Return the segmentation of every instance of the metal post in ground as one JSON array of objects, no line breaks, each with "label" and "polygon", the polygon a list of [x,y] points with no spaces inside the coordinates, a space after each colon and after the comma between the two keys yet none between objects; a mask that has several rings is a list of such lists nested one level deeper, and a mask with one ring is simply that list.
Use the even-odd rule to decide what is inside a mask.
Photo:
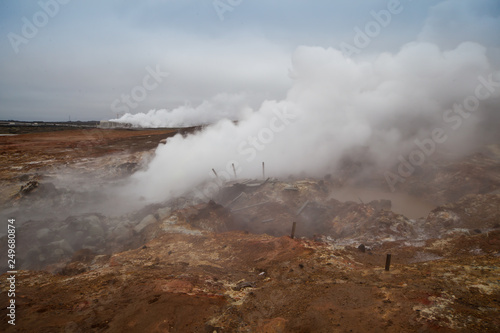
[{"label": "metal post in ground", "polygon": [[291,234],[291,238],[294,239],[295,232],[296,226],[296,222],[293,222],[293,224]]},{"label": "metal post in ground", "polygon": [[234,174],[235,179],[237,179],[237,176],[235,168],[234,163],[232,163],[232,167]]},{"label": "metal post in ground", "polygon": [[388,271],[389,271],[391,262],[391,254],[387,254],[386,259],[385,270]]}]

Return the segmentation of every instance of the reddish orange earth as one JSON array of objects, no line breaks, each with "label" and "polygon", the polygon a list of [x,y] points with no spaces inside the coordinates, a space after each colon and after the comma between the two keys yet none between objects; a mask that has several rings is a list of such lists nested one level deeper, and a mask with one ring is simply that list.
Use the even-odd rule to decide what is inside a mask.
[{"label": "reddish orange earth", "polygon": [[[362,332],[497,332],[500,325],[500,230],[491,230],[477,234],[467,231],[419,242],[389,241],[365,251],[358,250],[355,246],[341,246],[334,241],[317,236],[317,242],[307,238],[295,239],[239,231],[215,232],[193,228],[166,228],[173,221],[169,215],[144,229],[151,235],[148,241],[127,251],[105,255],[94,255],[91,251],[75,253],[72,260],[59,262],[56,266],[64,269],[47,271],[21,270],[15,276],[15,326],[8,324],[9,284],[6,273],[0,276],[0,331],[6,332]],[[90,129],[28,134],[1,138],[0,180],[6,197],[23,183],[24,175],[43,174],[47,169],[62,166],[72,167],[84,159],[106,161],[110,154],[125,162],[144,153],[150,154],[159,141],[175,134],[173,130],[147,130],[143,131]],[[393,216],[389,213],[384,220],[369,221],[374,229],[391,225]],[[475,204],[479,198],[486,201],[477,207],[489,207],[496,197],[492,195],[470,199]],[[392,253],[391,271],[384,271],[386,253]],[[331,226],[340,226],[346,222],[337,218]],[[365,205],[355,204],[356,209],[366,209]],[[206,214],[204,223],[209,223],[210,214]],[[477,213],[467,210],[464,216]],[[489,218],[500,220],[498,214]]]}]

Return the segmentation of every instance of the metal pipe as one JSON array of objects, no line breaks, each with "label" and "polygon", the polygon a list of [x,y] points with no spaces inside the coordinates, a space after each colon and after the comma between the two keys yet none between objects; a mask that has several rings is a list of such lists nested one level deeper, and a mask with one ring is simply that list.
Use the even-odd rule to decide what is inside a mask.
[{"label": "metal pipe", "polygon": [[237,176],[235,168],[234,163],[232,163],[232,167],[234,174],[235,179],[237,179]]},{"label": "metal pipe", "polygon": [[386,259],[385,270],[388,271],[389,271],[391,262],[391,254],[387,254]]},{"label": "metal pipe", "polygon": [[295,232],[296,226],[296,222],[293,222],[292,230],[291,234],[291,238],[294,239]]}]

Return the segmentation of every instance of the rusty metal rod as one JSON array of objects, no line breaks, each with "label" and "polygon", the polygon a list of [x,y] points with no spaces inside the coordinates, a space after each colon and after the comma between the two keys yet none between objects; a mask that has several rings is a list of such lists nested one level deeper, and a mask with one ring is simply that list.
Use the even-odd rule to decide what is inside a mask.
[{"label": "rusty metal rod", "polygon": [[233,204],[240,198],[243,196],[244,192],[241,192],[241,193],[227,204],[226,207],[230,207]]},{"label": "rusty metal rod", "polygon": [[237,179],[237,176],[235,168],[234,163],[232,163],[232,167],[234,174],[235,179]]},{"label": "rusty metal rod", "polygon": [[296,222],[293,222],[292,230],[291,234],[291,238],[294,239],[296,226]]},{"label": "rusty metal rod", "polygon": [[388,271],[389,271],[391,262],[391,254],[387,254],[386,259],[385,270]]},{"label": "rusty metal rod", "polygon": [[300,215],[304,208],[309,204],[309,200],[307,200],[299,209],[296,213],[296,216]]},{"label": "rusty metal rod", "polygon": [[271,201],[267,201],[263,202],[247,206],[244,207],[231,210],[231,212],[236,212],[250,208],[251,208],[262,205],[269,203]]}]

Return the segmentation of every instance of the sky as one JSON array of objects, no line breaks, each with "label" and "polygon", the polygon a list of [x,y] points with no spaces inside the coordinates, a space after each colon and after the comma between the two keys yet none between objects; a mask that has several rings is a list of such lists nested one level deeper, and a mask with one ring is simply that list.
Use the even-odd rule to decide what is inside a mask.
[{"label": "sky", "polygon": [[117,1],[41,0],[37,1],[1,1],[0,6],[0,119],[56,121],[101,120],[161,110],[165,113],[173,111],[179,116],[170,124],[208,122],[222,118],[241,118],[269,101],[285,100],[295,86],[298,70],[293,60],[304,47],[343,51],[343,55],[356,61],[374,61],[386,54],[397,54],[411,43],[431,43],[439,47],[440,52],[455,50],[462,42],[473,42],[481,45],[492,68],[499,68],[500,51],[500,2],[493,0],[420,1],[400,0],[347,1],[261,0],[171,0]]}]

